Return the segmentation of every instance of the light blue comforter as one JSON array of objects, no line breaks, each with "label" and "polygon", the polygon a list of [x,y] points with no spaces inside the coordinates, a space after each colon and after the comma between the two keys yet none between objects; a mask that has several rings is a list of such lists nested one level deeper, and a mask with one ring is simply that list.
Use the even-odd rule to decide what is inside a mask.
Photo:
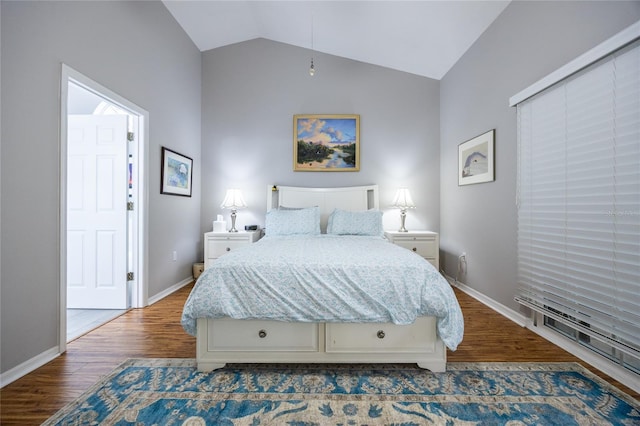
[{"label": "light blue comforter", "polygon": [[404,325],[413,323],[417,316],[436,316],[438,334],[449,349],[455,350],[462,339],[464,326],[460,307],[451,287],[432,265],[420,256],[379,237],[319,235],[315,236],[265,237],[255,243],[224,255],[201,274],[184,307],[181,324],[189,334],[196,335],[196,318],[210,318],[229,317],[237,319],[262,319],[303,322],[384,322]]}]

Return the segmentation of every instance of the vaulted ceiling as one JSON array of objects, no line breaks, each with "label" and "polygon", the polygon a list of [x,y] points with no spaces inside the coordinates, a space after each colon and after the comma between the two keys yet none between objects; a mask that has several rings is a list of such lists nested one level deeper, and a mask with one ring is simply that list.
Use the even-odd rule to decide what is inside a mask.
[{"label": "vaulted ceiling", "polygon": [[201,51],[258,38],[263,38],[321,52],[440,80],[464,53],[508,5],[510,1],[456,1],[268,1],[162,0],[167,8]]}]

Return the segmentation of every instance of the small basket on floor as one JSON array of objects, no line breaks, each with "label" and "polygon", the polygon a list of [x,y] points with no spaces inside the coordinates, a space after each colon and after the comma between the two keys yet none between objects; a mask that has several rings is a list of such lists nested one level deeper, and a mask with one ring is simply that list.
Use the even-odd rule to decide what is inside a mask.
[{"label": "small basket on floor", "polygon": [[194,280],[197,280],[202,273],[204,269],[204,263],[194,263],[193,268],[193,276]]}]

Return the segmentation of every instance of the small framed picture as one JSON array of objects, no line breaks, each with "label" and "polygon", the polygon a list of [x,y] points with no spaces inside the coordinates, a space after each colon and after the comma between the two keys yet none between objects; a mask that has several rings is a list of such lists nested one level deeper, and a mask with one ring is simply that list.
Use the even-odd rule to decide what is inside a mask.
[{"label": "small framed picture", "polygon": [[458,181],[459,186],[494,181],[495,177],[494,160],[494,148],[495,128],[459,145],[458,148],[459,166]]},{"label": "small framed picture", "polygon": [[343,115],[294,115],[293,165],[294,171],[360,171],[360,150],[359,115]]},{"label": "small framed picture", "polygon": [[190,158],[162,146],[161,181],[161,194],[184,196],[191,197],[192,193],[192,176],[193,160]]}]

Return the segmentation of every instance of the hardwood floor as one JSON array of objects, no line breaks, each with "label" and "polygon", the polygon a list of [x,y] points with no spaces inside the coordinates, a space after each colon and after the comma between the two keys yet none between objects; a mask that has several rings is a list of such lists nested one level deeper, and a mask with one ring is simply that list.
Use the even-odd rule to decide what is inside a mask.
[{"label": "hardwood floor", "polygon": [[[125,360],[129,358],[195,358],[195,338],[186,334],[180,324],[181,310],[192,286],[190,285],[147,308],[132,310],[101,327],[70,343],[66,353],[31,373],[0,390],[0,425],[38,425],[79,395]],[[455,289],[465,317],[465,338],[456,351],[447,353],[449,362],[581,362],[570,354],[545,340],[534,333],[513,323],[469,296]],[[638,400],[639,394],[623,386],[582,362],[586,367]]]}]

